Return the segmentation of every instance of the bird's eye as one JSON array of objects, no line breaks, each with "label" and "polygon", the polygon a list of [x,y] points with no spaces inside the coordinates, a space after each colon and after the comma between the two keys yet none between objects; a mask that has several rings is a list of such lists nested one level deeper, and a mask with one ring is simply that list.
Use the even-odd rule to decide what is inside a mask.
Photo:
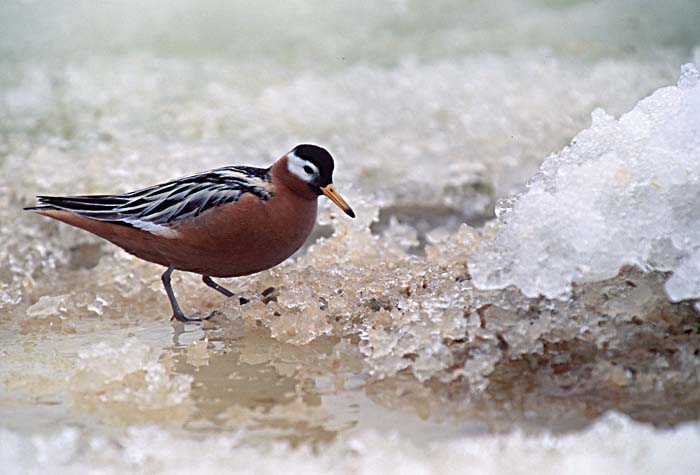
[{"label": "bird's eye", "polygon": [[307,165],[303,167],[303,168],[306,173],[310,175],[313,174],[313,169],[309,166]]}]

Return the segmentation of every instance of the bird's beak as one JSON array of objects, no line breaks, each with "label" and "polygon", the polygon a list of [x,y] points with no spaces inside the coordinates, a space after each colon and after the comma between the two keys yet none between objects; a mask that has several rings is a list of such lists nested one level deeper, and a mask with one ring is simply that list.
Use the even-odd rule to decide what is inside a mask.
[{"label": "bird's beak", "polygon": [[328,197],[331,201],[344,211],[346,214],[352,218],[355,218],[355,214],[352,209],[341,196],[335,188],[333,184],[328,185],[320,188],[323,194]]}]

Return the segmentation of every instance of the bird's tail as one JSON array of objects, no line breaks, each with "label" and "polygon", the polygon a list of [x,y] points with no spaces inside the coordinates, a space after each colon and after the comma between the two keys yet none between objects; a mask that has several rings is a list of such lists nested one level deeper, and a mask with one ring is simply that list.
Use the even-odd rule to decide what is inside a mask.
[{"label": "bird's tail", "polygon": [[63,211],[87,215],[95,213],[108,213],[116,206],[122,205],[125,200],[120,197],[109,195],[93,195],[89,196],[69,196],[65,197],[55,196],[37,196],[38,205],[23,208],[24,210],[35,211],[42,211],[50,210]]}]

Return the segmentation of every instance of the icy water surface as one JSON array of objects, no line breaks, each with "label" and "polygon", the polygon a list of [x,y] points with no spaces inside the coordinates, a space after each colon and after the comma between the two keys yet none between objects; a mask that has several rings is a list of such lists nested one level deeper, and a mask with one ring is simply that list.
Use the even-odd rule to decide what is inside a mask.
[{"label": "icy water surface", "polygon": [[[298,2],[151,2],[4,2],[0,7],[0,461],[1,473],[192,473],[277,472],[281,463],[291,472],[310,473],[613,473],[696,473],[700,464],[700,337],[697,222],[700,103],[698,78],[700,9],[695,1]],[[226,300],[191,275],[175,273],[174,290],[186,310],[217,314],[203,325],[171,323],[158,267],[136,259],[86,233],[21,210],[38,194],[79,194],[123,192],[214,167],[233,164],[265,166],[300,142],[323,143],[336,157],[335,183],[359,215],[352,221],[324,201],[315,235],[299,254],[275,269],[222,283],[250,301]]]}]

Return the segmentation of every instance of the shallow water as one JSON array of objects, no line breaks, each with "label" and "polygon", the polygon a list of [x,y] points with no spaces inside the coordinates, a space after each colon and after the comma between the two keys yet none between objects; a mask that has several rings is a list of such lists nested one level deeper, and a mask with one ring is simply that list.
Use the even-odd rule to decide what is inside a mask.
[{"label": "shallow water", "polygon": [[[574,284],[567,299],[528,298],[515,288],[484,290],[474,286],[467,263],[476,248],[495,233],[495,202],[521,190],[545,158],[566,146],[599,106],[617,117],[656,89],[677,83],[680,65],[700,58],[697,2],[478,1],[356,3],[346,2],[228,3],[151,0],[116,4],[5,2],[0,8],[0,351],[0,463],[4,473],[175,472],[271,471],[282,462],[291,472],[463,472],[466,464],[476,473],[623,471],[631,473],[692,473],[700,464],[695,448],[700,442],[700,322],[690,302],[670,303],[663,290],[668,271],[624,267],[617,276]],[[226,301],[191,275],[175,274],[174,288],[184,308],[218,315],[203,325],[172,324],[157,265],[146,264],[83,232],[21,211],[38,194],[77,194],[121,192],[226,164],[266,165],[300,141],[325,144],[337,159],[335,183],[359,215],[353,222],[324,202],[313,239],[294,259],[261,274],[224,282],[251,302]]]}]

